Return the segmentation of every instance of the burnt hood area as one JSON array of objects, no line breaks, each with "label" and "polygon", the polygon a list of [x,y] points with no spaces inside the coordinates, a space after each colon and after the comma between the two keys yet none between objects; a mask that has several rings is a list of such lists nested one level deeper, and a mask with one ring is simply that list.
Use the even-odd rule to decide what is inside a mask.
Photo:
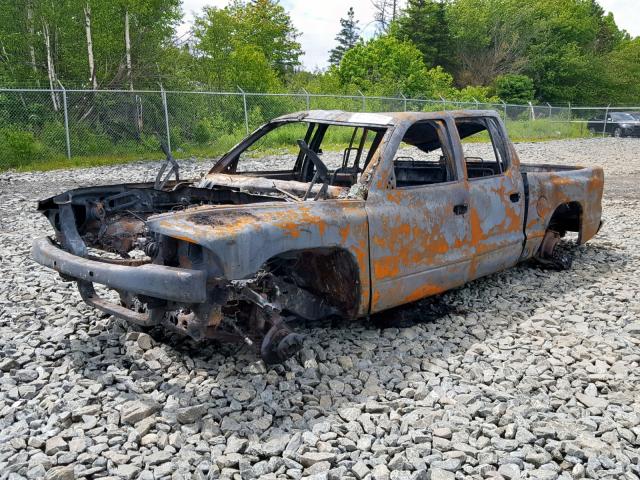
[{"label": "burnt hood area", "polygon": [[[118,254],[124,258],[128,258],[131,251],[137,249],[144,250],[149,241],[146,220],[152,215],[204,205],[242,205],[256,203],[286,201],[280,192],[269,193],[250,193],[235,187],[212,185],[208,188],[198,188],[193,181],[169,182],[160,190],[154,188],[154,183],[121,184],[74,189],[38,202],[38,211],[44,214],[55,229],[57,242],[66,245],[66,232],[76,230],[86,246]],[[64,224],[73,222],[76,228]]]}]

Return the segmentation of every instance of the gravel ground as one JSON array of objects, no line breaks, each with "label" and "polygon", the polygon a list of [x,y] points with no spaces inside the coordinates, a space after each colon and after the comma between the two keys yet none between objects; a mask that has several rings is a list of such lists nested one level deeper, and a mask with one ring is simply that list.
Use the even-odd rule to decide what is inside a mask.
[{"label": "gravel ground", "polygon": [[[74,288],[29,259],[30,240],[50,230],[47,222],[34,212],[34,200],[76,186],[151,178],[156,166],[148,163],[70,171],[0,175],[0,478],[242,478],[386,479],[523,478],[640,478],[640,304],[639,139],[595,139],[517,145],[523,161],[604,166],[606,174],[605,227],[593,242],[575,249],[574,269],[567,272],[552,272],[525,265],[482,279],[444,295],[438,300],[452,311],[434,320],[424,302],[410,309],[413,327],[378,329],[375,322],[358,321],[345,325],[316,325],[301,329],[307,336],[303,352],[283,365],[268,370],[247,349],[209,344],[199,346],[154,332],[152,337],[85,306]],[[204,165],[186,161],[185,171],[203,171]]]}]

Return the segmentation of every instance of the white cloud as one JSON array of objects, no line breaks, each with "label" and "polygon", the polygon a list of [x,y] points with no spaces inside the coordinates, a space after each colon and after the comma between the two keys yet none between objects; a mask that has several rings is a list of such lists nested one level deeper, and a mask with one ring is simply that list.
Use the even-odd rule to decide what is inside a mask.
[{"label": "white cloud", "polygon": [[281,3],[289,12],[295,26],[302,34],[300,40],[305,54],[302,60],[304,65],[308,69],[313,69],[317,67],[326,68],[329,55],[328,51],[335,46],[335,37],[340,29],[340,18],[345,17],[350,6],[354,8],[355,18],[359,23],[363,36],[367,38],[373,35],[375,31],[373,20],[374,11],[370,0],[351,0],[347,2],[343,0],[300,1],[292,0],[285,0]]},{"label": "white cloud", "polygon": [[200,14],[204,7],[208,6],[219,7],[223,7],[229,3],[227,0],[182,0],[182,9],[184,13],[184,19],[185,23],[182,27],[186,30],[190,25],[193,22],[194,14],[196,15]]},{"label": "white cloud", "polygon": [[[299,40],[305,53],[302,59],[304,67],[309,70],[327,67],[328,52],[335,44],[335,38],[340,28],[339,18],[345,17],[349,7],[353,6],[357,20],[365,38],[371,37],[375,31],[375,26],[373,22],[374,11],[371,0],[322,0],[318,1],[310,0],[281,0],[281,3],[289,13],[295,26],[301,33]],[[598,0],[604,9],[613,13],[618,26],[626,30],[633,36],[640,36],[640,8],[638,0]],[[183,0],[183,10],[185,14],[185,25],[181,26],[180,33],[186,31],[193,20],[193,11],[197,14],[206,6],[224,7],[229,0]]]},{"label": "white cloud", "polygon": [[618,27],[626,30],[633,36],[640,36],[640,5],[638,0],[599,0],[600,5],[608,12],[612,12]]},{"label": "white cloud", "polygon": [[[327,68],[328,52],[335,44],[335,38],[340,28],[339,18],[345,17],[350,6],[354,8],[356,20],[359,20],[359,25],[365,38],[371,37],[375,31],[373,20],[374,11],[370,0],[352,0],[348,2],[341,0],[323,0],[319,2],[298,0],[282,0],[281,3],[289,13],[295,26],[301,33],[299,40],[305,53],[301,60],[305,68],[311,70],[317,67],[322,68]],[[199,14],[205,6],[223,7],[228,4],[228,0],[183,0],[184,23],[179,29],[179,35],[183,34],[189,29],[195,15]]]}]

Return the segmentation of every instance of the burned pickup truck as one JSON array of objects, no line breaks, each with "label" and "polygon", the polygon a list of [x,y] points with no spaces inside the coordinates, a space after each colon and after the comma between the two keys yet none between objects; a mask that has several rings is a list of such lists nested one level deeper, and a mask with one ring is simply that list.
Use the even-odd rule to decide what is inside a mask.
[{"label": "burned pickup truck", "polygon": [[[240,340],[255,347],[267,363],[281,362],[301,347],[301,336],[291,330],[297,321],[334,317],[348,321],[431,296],[532,258],[555,268],[569,268],[571,259],[557,246],[566,232],[577,232],[578,244],[591,239],[601,227],[602,169],[546,165],[522,165],[498,115],[491,111],[423,113],[351,113],[339,111],[308,111],[278,117],[255,131],[216,162],[209,172],[198,179],[180,180],[175,162],[152,183],[111,185],[76,189],[39,202],[38,209],[49,218],[56,236],[35,239],[32,254],[36,261],[58,271],[64,279],[76,281],[85,303],[142,326],[161,326],[198,339]],[[119,293],[119,302],[97,293],[94,284],[100,284]]]}]

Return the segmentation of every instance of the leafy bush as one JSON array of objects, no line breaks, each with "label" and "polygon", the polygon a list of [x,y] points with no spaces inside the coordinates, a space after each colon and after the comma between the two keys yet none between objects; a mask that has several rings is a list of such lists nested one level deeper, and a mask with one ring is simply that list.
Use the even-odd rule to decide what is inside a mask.
[{"label": "leafy bush", "polygon": [[191,128],[189,139],[199,145],[204,145],[215,141],[220,137],[233,132],[239,127],[233,124],[233,122],[226,120],[219,114],[213,114],[215,115],[201,118],[195,122]]},{"label": "leafy bush", "polygon": [[17,167],[46,158],[49,153],[45,147],[31,132],[17,129],[13,127],[0,128],[0,168],[4,169],[8,168]]},{"label": "leafy bush", "polygon": [[211,120],[207,118],[199,120],[195,124],[193,130],[193,138],[196,143],[200,145],[208,143],[212,137],[213,127]]},{"label": "leafy bush", "polygon": [[453,87],[453,77],[440,67],[429,69],[425,65],[422,54],[411,41],[403,41],[391,36],[382,36],[364,43],[360,43],[345,53],[339,66],[335,69],[330,70],[330,74],[337,74],[342,85],[346,88],[350,86],[370,94],[381,95],[395,95],[400,92],[411,97],[432,97],[440,95],[447,95]]},{"label": "leafy bush", "polygon": [[481,103],[497,103],[501,100],[497,97],[491,95],[491,90],[489,87],[481,86],[467,86],[460,90],[456,90],[452,91],[448,99],[463,102],[473,102],[477,101]]},{"label": "leafy bush", "polygon": [[497,96],[507,103],[516,104],[525,104],[533,100],[535,92],[533,79],[525,75],[511,74],[506,74],[496,78],[494,82],[494,88]]}]

